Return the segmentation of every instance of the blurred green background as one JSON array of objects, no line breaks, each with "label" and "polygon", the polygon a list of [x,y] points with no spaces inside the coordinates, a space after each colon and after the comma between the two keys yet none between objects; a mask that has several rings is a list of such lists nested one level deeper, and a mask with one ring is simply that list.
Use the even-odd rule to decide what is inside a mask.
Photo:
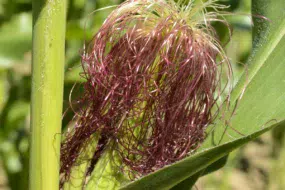
[{"label": "blurred green background", "polygon": [[[0,0],[0,190],[24,190],[28,189],[29,139],[29,130],[31,79],[31,58],[32,36],[32,7],[31,0]],[[271,132],[266,134],[257,140],[236,151],[231,154],[225,167],[222,169],[212,174],[201,178],[196,185],[199,190],[208,189],[240,189],[244,190],[251,189],[285,189],[285,180],[282,180],[282,168],[285,172],[285,148],[282,148],[283,132],[280,127]],[[66,36],[66,53],[64,97],[64,110],[68,109],[69,103],[68,97],[74,83],[82,81],[79,75],[81,70],[80,59],[80,53],[85,42],[88,41],[100,26],[112,9],[91,13],[96,9],[122,2],[124,0],[68,0],[68,16]],[[250,17],[251,7],[250,0],[223,0],[219,2],[230,6],[227,11],[238,13],[234,16],[230,16],[226,18],[233,29],[232,39],[226,46],[226,51],[231,61],[234,73],[234,81],[236,82],[246,66],[246,61],[251,52],[252,44],[252,26]],[[221,24],[214,23],[221,40],[225,45],[230,37],[227,28]],[[63,120],[63,126],[65,128],[73,114],[69,110]],[[72,95],[72,100],[81,93],[79,88]],[[249,15],[245,17],[244,13]]]}]

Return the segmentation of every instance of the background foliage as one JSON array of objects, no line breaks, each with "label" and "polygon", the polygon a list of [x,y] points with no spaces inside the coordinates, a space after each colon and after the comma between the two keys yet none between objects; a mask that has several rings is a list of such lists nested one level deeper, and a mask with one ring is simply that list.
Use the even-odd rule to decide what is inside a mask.
[{"label": "background foliage", "polygon": [[[28,188],[28,174],[29,128],[31,80],[31,70],[32,20],[31,11],[32,9],[31,0],[0,0],[0,120],[0,189],[24,190]],[[284,130],[282,126],[278,126],[272,133],[267,133],[263,136],[231,154],[226,165],[223,169],[199,179],[197,186],[202,189],[285,189],[284,178],[282,171],[285,170],[284,160],[285,156],[285,149],[283,139]],[[120,3],[120,0],[70,0],[68,3],[68,15],[66,41],[66,63],[64,105],[64,110],[66,110],[69,104],[68,98],[72,87],[75,82],[80,82],[79,73],[81,69],[80,62],[80,51],[83,47],[84,41],[90,39],[110,12],[110,10],[101,11],[96,13],[90,14],[93,10],[103,7]],[[231,60],[234,72],[235,82],[239,79],[252,48],[252,29],[250,17],[241,15],[227,18],[233,28],[233,33],[232,40],[226,47],[227,53]],[[251,0],[223,0],[220,2],[231,6],[228,11],[251,14]],[[223,25],[215,24],[222,42],[226,43],[228,39],[227,30]],[[63,126],[66,127],[72,115],[72,111],[67,111],[66,117],[63,120]],[[81,93],[79,88],[72,93],[72,100]]]}]

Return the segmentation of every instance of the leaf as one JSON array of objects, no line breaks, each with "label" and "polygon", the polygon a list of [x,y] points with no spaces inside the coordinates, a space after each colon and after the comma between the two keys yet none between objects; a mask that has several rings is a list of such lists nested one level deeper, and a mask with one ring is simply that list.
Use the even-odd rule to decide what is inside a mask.
[{"label": "leaf", "polygon": [[[275,9],[268,9],[275,12],[267,15],[275,15],[271,18],[280,18],[276,23],[272,23],[268,30],[265,34],[262,29],[258,32],[263,32],[262,39],[256,42],[255,49],[249,61],[250,65],[247,72],[244,74],[232,93],[231,102],[236,102],[243,93],[242,99],[238,102],[238,107],[234,116],[231,121],[230,126],[225,126],[220,123],[208,139],[204,143],[201,149],[195,154],[179,162],[142,178],[123,187],[122,189],[168,189],[172,187],[187,178],[195,174],[231,151],[239,147],[276,126],[277,124],[264,128],[262,126],[267,125],[274,120],[283,120],[285,115],[285,79],[284,81],[285,71],[284,69],[285,65],[284,53],[285,45],[285,25],[284,14],[285,4],[280,0],[270,4],[274,4]],[[212,148],[213,144],[216,144],[216,147]]]},{"label": "leaf", "polygon": [[205,168],[216,161],[235,149],[243,145],[256,138],[262,134],[272,129],[281,123],[277,123],[269,127],[266,127],[252,134],[235,140],[216,147],[205,150],[198,153],[174,164],[157,171],[144,177],[121,188],[121,190],[136,189],[136,190],[149,189],[155,189],[157,190],[168,189],[172,187],[176,184],[182,181],[186,178],[195,174],[199,171]]},{"label": "leaf", "polygon": [[27,13],[22,13],[13,17],[11,21],[7,23],[6,23],[1,27],[0,34],[0,68],[9,68],[13,66],[13,64],[23,60],[24,58],[24,54],[30,51],[31,50],[32,42],[32,18],[31,14]]},{"label": "leaf", "polygon": [[205,169],[201,175],[203,176],[218,170],[219,169],[225,166],[227,162],[228,158],[228,155],[227,155],[223,157],[218,160]]},{"label": "leaf", "polygon": [[202,170],[200,171],[188,178],[172,188],[169,190],[191,190],[194,185],[199,178],[204,172],[204,170]]},{"label": "leaf", "polygon": [[1,125],[0,132],[0,136],[3,136],[8,139],[8,137],[18,132],[19,129],[23,129],[25,125],[25,121],[30,111],[30,105],[28,102],[24,102],[24,101],[19,100],[14,102],[13,102],[7,106],[8,108],[1,113],[0,118],[0,123],[4,124],[3,125],[3,128]]},{"label": "leaf", "polygon": [[205,169],[198,172],[180,183],[174,186],[171,190],[191,190],[193,185],[194,185],[199,178],[200,177],[206,175],[207,175],[218,170],[226,165],[229,155],[227,155],[223,157],[211,164]]},{"label": "leaf", "polygon": [[3,72],[0,68],[0,113],[1,113],[6,100],[6,96],[7,92],[6,88],[5,88],[7,84],[6,81],[7,83],[6,78],[6,73],[8,72],[4,71]]}]

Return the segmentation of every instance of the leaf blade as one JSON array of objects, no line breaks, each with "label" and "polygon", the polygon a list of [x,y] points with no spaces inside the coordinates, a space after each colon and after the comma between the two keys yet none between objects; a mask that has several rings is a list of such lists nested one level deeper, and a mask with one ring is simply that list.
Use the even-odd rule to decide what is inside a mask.
[{"label": "leaf blade", "polygon": [[144,177],[137,181],[131,183],[121,188],[121,190],[129,190],[134,189],[138,190],[145,189],[154,189],[159,190],[168,189],[172,187],[178,183],[200,171],[224,156],[228,154],[227,153],[256,138],[262,134],[272,129],[276,126],[280,124],[285,122],[285,121],[280,122],[260,130],[250,135],[224,144],[201,152],[189,157],[170,166],[164,168]]}]

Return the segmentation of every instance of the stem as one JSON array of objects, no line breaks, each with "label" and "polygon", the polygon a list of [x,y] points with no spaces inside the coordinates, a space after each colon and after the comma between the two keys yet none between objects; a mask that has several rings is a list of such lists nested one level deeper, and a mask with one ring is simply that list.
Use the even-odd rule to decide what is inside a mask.
[{"label": "stem", "polygon": [[61,122],[63,98],[64,65],[65,47],[65,36],[66,14],[66,0],[33,0],[33,47],[32,70],[32,94],[31,117],[31,141],[30,164],[30,190],[54,190],[59,189],[59,167],[61,127]]}]

